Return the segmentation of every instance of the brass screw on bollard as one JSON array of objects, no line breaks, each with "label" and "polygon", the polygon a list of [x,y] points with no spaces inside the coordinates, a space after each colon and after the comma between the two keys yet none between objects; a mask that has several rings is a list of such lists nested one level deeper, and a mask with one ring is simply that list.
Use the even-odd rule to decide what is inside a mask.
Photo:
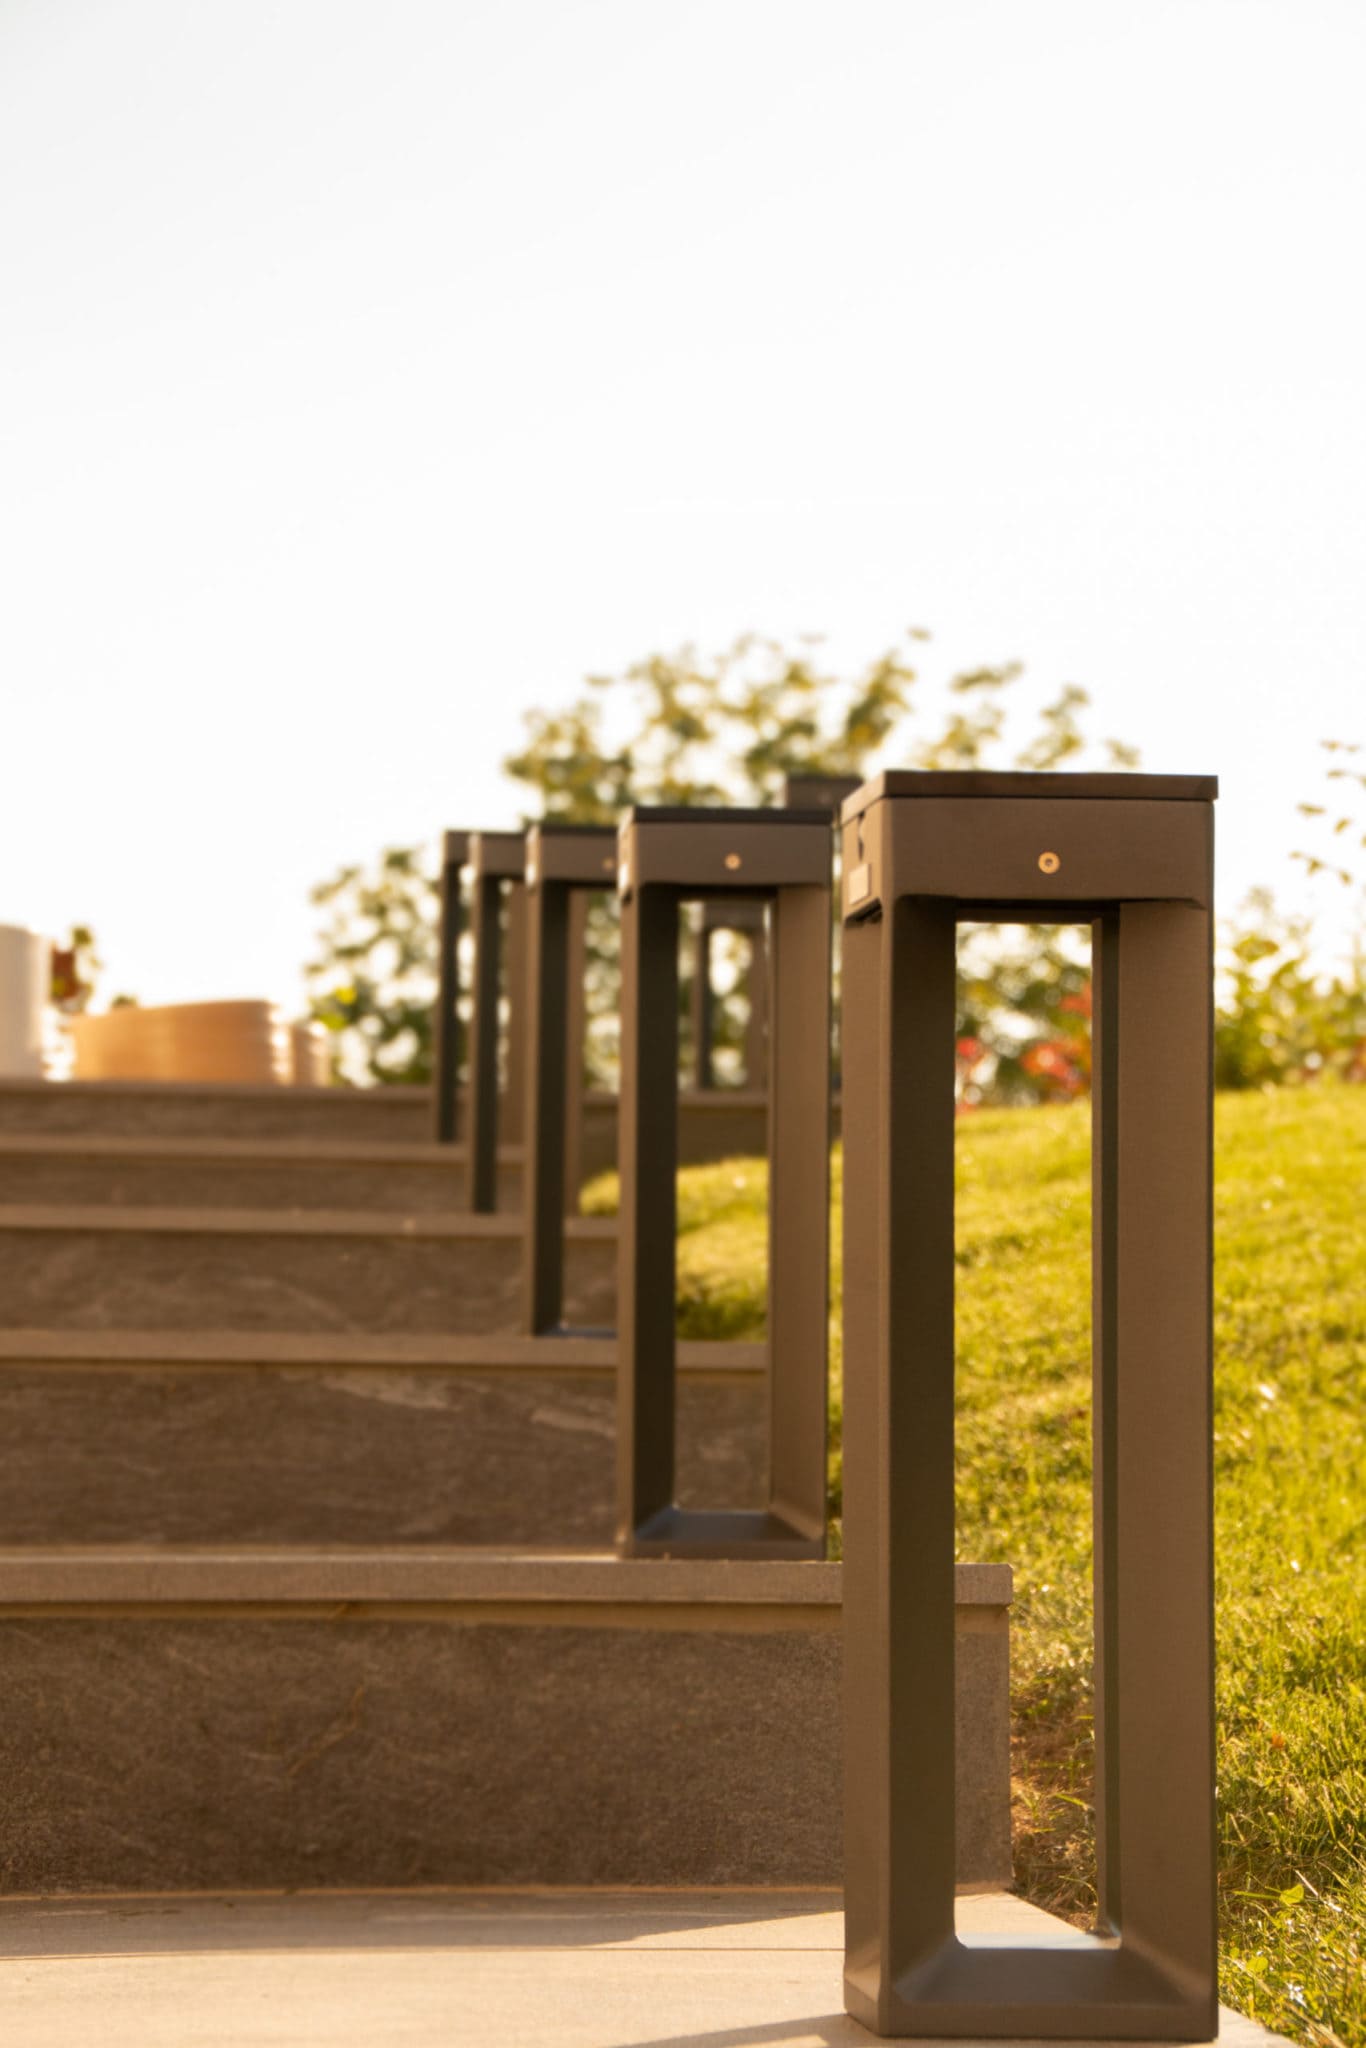
[{"label": "brass screw on bollard", "polygon": [[1059,855],[1052,851],[1045,851],[1039,855],[1038,862],[1039,869],[1046,874],[1055,874],[1059,869],[1061,864]]},{"label": "brass screw on bollard", "polygon": [[724,865],[728,871],[737,871],[742,865],[742,857],[737,853],[733,852],[726,855],[724,859]]}]

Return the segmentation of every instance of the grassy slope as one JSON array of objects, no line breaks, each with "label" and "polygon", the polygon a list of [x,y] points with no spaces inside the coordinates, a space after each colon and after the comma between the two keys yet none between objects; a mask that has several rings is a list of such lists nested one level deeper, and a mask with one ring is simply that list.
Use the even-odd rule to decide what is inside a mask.
[{"label": "grassy slope", "polygon": [[[1328,1089],[1220,1099],[1217,1116],[1216,1437],[1219,1651],[1219,1772],[1224,1996],[1273,2026],[1307,2042],[1366,2044],[1366,1089]],[[1084,1920],[1089,1902],[1089,1129],[1085,1107],[982,1114],[959,1124],[959,1553],[1015,1564],[1016,1874],[1027,1895]],[[685,1172],[681,1192],[681,1326],[694,1335],[752,1334],[762,1323],[764,1168],[745,1160]],[[838,1425],[838,1270],[834,1328]],[[831,1477],[838,1502],[838,1426]]]}]

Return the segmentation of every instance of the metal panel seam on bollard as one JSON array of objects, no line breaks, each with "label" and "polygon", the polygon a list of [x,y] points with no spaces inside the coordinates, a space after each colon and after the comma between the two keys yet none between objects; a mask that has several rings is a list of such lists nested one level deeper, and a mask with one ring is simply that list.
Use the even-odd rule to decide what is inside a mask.
[{"label": "metal panel seam on bollard", "polygon": [[[826,814],[764,810],[686,810],[664,807],[631,810],[622,822],[619,838],[622,945],[618,1392],[618,1546],[628,1555],[821,1557],[825,1546],[830,1089],[829,1068],[831,834]],[[768,1364],[769,1499],[762,1510],[682,1510],[675,1499],[675,1323],[679,908],[686,900],[741,893],[771,905],[768,1093],[769,1217]]]},{"label": "metal panel seam on bollard", "polygon": [[527,836],[525,874],[528,910],[527,993],[526,1163],[523,1179],[523,1318],[528,1335],[554,1334],[563,1330],[565,1218],[572,1176],[567,1163],[571,1119],[581,1113],[581,1086],[574,1086],[573,1064],[583,1065],[582,1033],[574,1027],[582,1012],[584,965],[582,926],[574,914],[591,890],[616,890],[616,828],[546,822],[531,827]]},{"label": "metal panel seam on bollard", "polygon": [[[1214,1856],[1211,1346],[1211,1134],[1213,778],[993,773],[888,773],[867,784],[844,808],[846,2005],[862,2023],[885,2035],[1205,2041],[1217,2032]],[[953,1770],[955,929],[958,920],[1091,923],[1095,963],[1093,1290],[1095,1707],[1098,1940],[1087,1950],[965,1945],[955,1935]]]}]

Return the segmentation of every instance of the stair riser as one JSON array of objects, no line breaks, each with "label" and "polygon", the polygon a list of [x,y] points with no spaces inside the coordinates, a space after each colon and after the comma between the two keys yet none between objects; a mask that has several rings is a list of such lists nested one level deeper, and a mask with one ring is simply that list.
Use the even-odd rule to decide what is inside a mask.
[{"label": "stair riser", "polygon": [[[232,1209],[362,1210],[416,1214],[461,1212],[468,1208],[468,1173],[462,1160],[444,1166],[343,1164],[262,1161],[243,1163],[208,1160],[148,1161],[124,1158],[0,1157],[0,1205],[98,1205]],[[517,1164],[505,1164],[499,1174],[498,1209],[513,1212],[519,1207],[522,1175]]]},{"label": "stair riser", "polygon": [[[425,1143],[434,1140],[434,1111],[426,1089],[249,1089],[62,1084],[22,1085],[0,1083],[0,1134],[188,1138],[253,1138],[382,1143]],[[727,1090],[706,1093],[680,1092],[679,1155],[683,1164],[762,1154],[766,1141],[766,1109],[763,1099]],[[583,1177],[588,1178],[616,1164],[617,1113],[614,1098],[598,1095],[585,1102],[581,1137]],[[506,1116],[500,1118],[499,1143],[514,1143],[520,1135]]]},{"label": "stair riser", "polygon": [[[730,1157],[758,1157],[766,1150],[767,1115],[765,1103],[751,1098],[729,1099],[725,1091],[716,1091],[702,1097],[685,1090],[679,1097],[678,1152],[680,1165],[708,1163]],[[581,1170],[585,1182],[617,1165],[617,1117],[615,1100],[598,1098],[586,1104],[582,1137]]]},{"label": "stair riser", "polygon": [[[658,1625],[474,1620],[467,1608],[447,1619],[254,1618],[226,1611],[201,1618],[31,1614],[0,1621],[6,1709],[0,1720],[0,1770],[10,1791],[0,1849],[0,1887],[13,1892],[314,1886],[838,1884],[840,1877],[840,1637],[835,1627]],[[958,1635],[959,1881],[1009,1882],[1008,1638],[1003,1611],[998,1629]]]},{"label": "stair riser", "polygon": [[[576,1548],[609,1547],[614,1533],[615,1388],[608,1374],[234,1366],[100,1368],[10,1366],[0,1372],[0,1543],[362,1543],[448,1542]],[[760,1376],[682,1374],[679,1397],[680,1498],[694,1507],[758,1506],[764,1493],[763,1388]]]},{"label": "stair riser", "polygon": [[[465,1333],[518,1329],[521,1309],[521,1245],[516,1235],[466,1238],[143,1231],[76,1229],[7,1232],[0,1242],[0,1327],[40,1329],[210,1329],[326,1333],[330,1331]],[[567,1247],[567,1319],[579,1324],[610,1327],[614,1321],[616,1250],[611,1240],[580,1239]]]},{"label": "stair riser", "polygon": [[20,1086],[0,1084],[0,1131],[16,1134],[315,1139],[325,1141],[388,1143],[426,1142],[434,1137],[433,1112],[426,1090],[399,1088],[372,1089],[210,1088],[75,1083]]}]

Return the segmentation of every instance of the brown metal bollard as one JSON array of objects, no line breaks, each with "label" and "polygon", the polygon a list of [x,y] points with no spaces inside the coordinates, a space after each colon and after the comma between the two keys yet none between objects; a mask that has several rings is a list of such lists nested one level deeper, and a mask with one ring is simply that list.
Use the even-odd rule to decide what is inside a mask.
[{"label": "brown metal bollard", "polygon": [[525,835],[519,832],[476,832],[469,835],[474,971],[467,1082],[470,1209],[491,1214],[497,1207],[497,1157],[499,1140],[498,1065],[500,992],[503,951],[502,915],[504,887],[508,892],[509,1094],[508,1136],[520,1135],[520,1105],[522,1085],[525,951],[524,895]]},{"label": "brown metal bollard", "polygon": [[[767,969],[764,953],[764,918],[762,905],[743,899],[705,902],[697,935],[694,975],[690,1007],[694,1054],[694,1084],[700,1092],[713,1088],[713,1026],[715,999],[711,979],[711,940],[716,932],[730,931],[749,938],[752,951],[745,984],[750,1003],[744,1055],[746,1087],[756,1089],[763,1085],[767,1021],[766,999]],[[837,823],[841,806],[861,785],[862,777],[845,775],[789,774],[783,780],[782,806],[789,809],[826,811]]]},{"label": "brown metal bollard", "polygon": [[525,876],[528,903],[526,1157],[524,1172],[523,1297],[525,1330],[534,1336],[563,1329],[564,1228],[569,1176],[566,1161],[571,1113],[581,1105],[581,1090],[572,1085],[571,1058],[582,1059],[582,1033],[573,1028],[583,1004],[583,959],[575,909],[591,890],[615,890],[617,873],[616,828],[548,823],[533,826],[527,834]]},{"label": "brown metal bollard", "polygon": [[[618,1546],[626,1555],[821,1557],[825,1550],[831,840],[825,813],[656,808],[629,811],[619,832],[622,939],[618,1395]],[[772,907],[768,1144],[770,1168],[768,1353],[769,1501],[755,1511],[688,1511],[675,1501],[675,1314],[679,906],[685,900],[732,894],[754,896]]]},{"label": "brown metal bollard", "polygon": [[449,830],[443,834],[438,949],[438,991],[434,1021],[434,1101],[436,1142],[450,1144],[456,1140],[459,1051],[458,991],[459,969],[458,955],[462,924],[461,875],[469,859],[471,833]]},{"label": "brown metal bollard", "polygon": [[[1211,934],[1214,778],[1004,773],[889,773],[865,785],[843,810],[844,841],[846,2005],[881,2035],[1207,2041],[1217,2032],[1213,1783],[1211,1451]],[[1091,923],[1094,942],[1094,1496],[1098,1921],[1105,1938],[1089,1949],[965,1946],[954,1933],[954,1101],[955,927],[958,920]]]}]

